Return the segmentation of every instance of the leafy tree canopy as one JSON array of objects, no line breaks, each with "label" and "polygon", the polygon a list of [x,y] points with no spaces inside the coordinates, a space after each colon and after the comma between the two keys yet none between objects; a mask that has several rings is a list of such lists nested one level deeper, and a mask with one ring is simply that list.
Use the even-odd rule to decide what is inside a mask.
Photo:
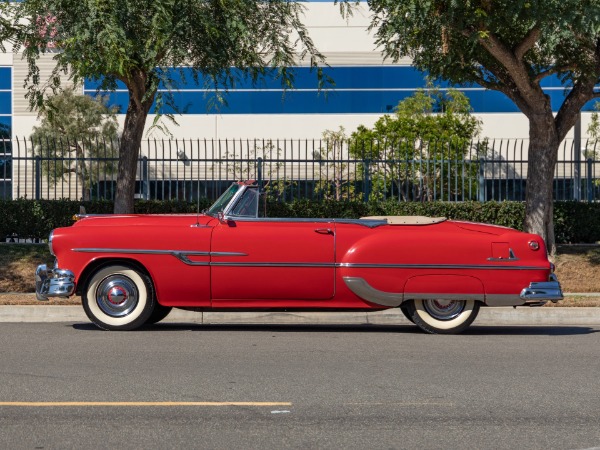
[{"label": "leafy tree canopy", "polygon": [[[86,78],[102,81],[100,89],[113,91],[121,80],[129,87],[143,81],[144,94],[154,93],[162,82],[165,90],[177,89],[177,81],[166,68],[191,68],[195,81],[201,74],[212,80],[211,88],[226,89],[234,86],[239,72],[255,81],[265,74],[270,67],[278,68],[278,75],[284,87],[293,87],[294,73],[286,67],[294,65],[295,57],[306,58],[315,69],[322,60],[301,20],[302,6],[293,1],[273,0],[268,2],[241,0],[114,0],[92,1],[60,0],[25,0],[19,4],[4,3],[4,17],[12,17],[11,21],[3,20],[1,37],[16,44],[16,51],[22,51],[31,64],[28,85],[32,88],[31,99],[33,106],[44,107],[43,87],[59,87],[61,70],[68,73],[76,82]],[[39,71],[35,64],[40,53],[53,51],[57,66],[48,84],[39,79]],[[185,72],[181,69],[178,75],[185,76]],[[136,100],[148,100],[143,95]]]},{"label": "leafy tree canopy", "polygon": [[[481,120],[471,115],[471,108],[469,100],[463,93],[455,89],[444,91],[432,88],[419,90],[413,95],[399,102],[394,115],[384,115],[375,123],[372,129],[361,126],[350,136],[360,146],[359,142],[371,142],[388,143],[392,146],[408,141],[412,145],[417,141],[423,141],[427,143],[452,143],[462,149],[480,134]],[[358,157],[359,147],[352,148]]]},{"label": "leafy tree canopy", "polygon": [[76,185],[83,200],[91,200],[93,189],[99,181],[111,180],[116,170],[116,161],[118,142],[118,127],[115,109],[107,107],[103,98],[93,98],[75,93],[73,87],[45,99],[45,108],[39,113],[40,125],[33,128],[31,139],[34,155],[41,157],[41,168],[45,176],[53,183],[57,183],[73,174],[77,177]]},{"label": "leafy tree canopy", "polygon": [[[375,31],[376,42],[383,50],[384,55],[394,60],[409,56],[417,68],[428,71],[433,78],[442,78],[458,84],[477,83],[487,88],[502,92],[516,104],[529,120],[530,134],[526,206],[524,230],[542,235],[550,250],[554,250],[553,213],[553,180],[559,145],[576,122],[580,110],[588,101],[600,95],[594,88],[600,80],[600,0],[471,0],[467,1],[439,0],[367,0],[372,13],[371,29]],[[561,105],[553,105],[544,90],[549,84],[547,78],[555,75],[568,89]],[[356,2],[352,0],[340,0],[342,12],[348,14]]]},{"label": "leafy tree canopy", "polygon": [[67,88],[59,93],[49,97],[45,101],[45,108],[39,113],[40,125],[33,127],[34,132],[32,136],[43,136],[47,138],[58,139],[72,138],[81,140],[98,138],[111,140],[118,138],[118,125],[116,117],[116,108],[106,106],[106,98],[101,97],[95,98],[86,95],[76,94],[74,88]]},{"label": "leafy tree canopy", "polygon": [[[208,79],[211,88],[218,92],[230,88],[241,78],[248,78],[255,82],[274,71],[284,88],[293,87],[294,73],[289,67],[297,64],[297,59],[304,59],[315,69],[319,83],[327,81],[318,65],[323,59],[313,44],[302,21],[303,5],[292,0],[25,0],[14,4],[5,0],[0,5],[0,45],[7,40],[15,44],[15,51],[22,51],[29,63],[29,75],[26,81],[32,106],[44,107],[44,89],[56,89],[60,84],[62,72],[66,72],[76,82],[85,78],[101,81],[100,89],[115,90],[119,81],[125,84],[130,95],[119,150],[119,165],[115,198],[115,213],[132,213],[137,159],[147,116],[154,102],[159,113],[164,104],[169,104],[176,110],[171,93],[177,89],[177,77],[185,77],[185,71],[169,70],[173,68],[191,68],[193,79]],[[50,80],[41,80],[36,62],[40,54],[53,51],[57,65]]]},{"label": "leafy tree canopy", "polygon": [[[361,173],[370,180],[372,187],[371,197],[384,198],[388,196],[409,200],[431,200],[440,198],[440,193],[445,192],[448,199],[464,199],[464,192],[475,194],[475,186],[467,186],[463,171],[470,171],[473,176],[478,164],[464,164],[464,158],[477,159],[479,152],[485,151],[486,143],[472,142],[480,135],[481,121],[472,115],[469,99],[461,92],[455,89],[444,91],[430,86],[399,102],[394,115],[384,115],[370,128],[361,125],[351,135],[349,142],[349,154],[357,158],[371,160]],[[423,170],[422,160],[429,160],[426,164],[427,170]],[[461,181],[449,183],[449,179]]]}]

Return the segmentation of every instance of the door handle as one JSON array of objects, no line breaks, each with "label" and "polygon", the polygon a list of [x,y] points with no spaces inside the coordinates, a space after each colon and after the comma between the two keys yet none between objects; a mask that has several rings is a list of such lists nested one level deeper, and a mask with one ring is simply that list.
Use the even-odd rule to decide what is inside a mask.
[{"label": "door handle", "polygon": [[314,230],[316,233],[328,235],[333,235],[334,233],[332,229],[328,228],[320,228]]}]

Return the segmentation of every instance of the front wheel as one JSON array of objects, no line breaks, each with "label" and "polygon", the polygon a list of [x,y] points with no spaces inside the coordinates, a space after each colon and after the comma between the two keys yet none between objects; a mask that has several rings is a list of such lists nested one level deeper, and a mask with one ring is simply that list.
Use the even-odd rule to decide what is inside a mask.
[{"label": "front wheel", "polygon": [[152,282],[146,274],[127,266],[121,265],[113,265],[100,268],[92,275],[83,290],[82,301],[85,312],[89,319],[99,327],[106,330],[132,330],[146,323],[152,315],[156,304]]},{"label": "front wheel", "polygon": [[455,334],[463,331],[470,326],[477,316],[480,308],[480,302],[473,300],[455,300],[428,299],[424,300],[414,300],[406,302],[407,311],[415,324],[422,330],[428,333],[435,334]]},{"label": "front wheel", "polygon": [[146,320],[145,325],[150,325],[155,324],[166,318],[171,311],[173,307],[167,307],[156,303],[155,307],[150,317]]}]

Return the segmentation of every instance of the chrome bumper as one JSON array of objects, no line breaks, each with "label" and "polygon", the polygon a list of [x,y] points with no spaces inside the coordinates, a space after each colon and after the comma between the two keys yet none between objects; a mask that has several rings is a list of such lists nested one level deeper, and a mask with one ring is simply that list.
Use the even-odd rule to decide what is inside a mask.
[{"label": "chrome bumper", "polygon": [[42,264],[37,267],[35,275],[36,289],[36,295],[37,299],[42,301],[46,300],[50,297],[62,297],[66,298],[74,294],[75,288],[75,275],[69,270],[57,268],[53,269],[48,269],[46,265]]},{"label": "chrome bumper", "polygon": [[529,303],[535,303],[549,301],[555,302],[564,299],[560,284],[554,274],[552,274],[548,282],[533,282],[527,287],[522,290],[519,297]]}]

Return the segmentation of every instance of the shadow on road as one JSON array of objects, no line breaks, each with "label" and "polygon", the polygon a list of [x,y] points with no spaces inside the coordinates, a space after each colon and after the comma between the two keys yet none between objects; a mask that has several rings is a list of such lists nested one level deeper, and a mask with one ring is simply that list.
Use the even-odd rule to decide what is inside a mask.
[{"label": "shadow on road", "polygon": [[[382,325],[366,324],[354,325],[326,324],[322,325],[308,324],[287,324],[283,325],[269,324],[199,324],[177,323],[161,323],[142,327],[134,332],[196,331],[207,332],[275,332],[295,333],[299,332],[356,333],[389,333],[426,334],[413,325]],[[600,329],[584,326],[472,326],[458,336],[475,336],[479,335],[492,336],[496,335],[501,336],[558,336],[585,335],[600,332]],[[103,331],[91,323],[77,323],[70,326],[79,331]]]}]

